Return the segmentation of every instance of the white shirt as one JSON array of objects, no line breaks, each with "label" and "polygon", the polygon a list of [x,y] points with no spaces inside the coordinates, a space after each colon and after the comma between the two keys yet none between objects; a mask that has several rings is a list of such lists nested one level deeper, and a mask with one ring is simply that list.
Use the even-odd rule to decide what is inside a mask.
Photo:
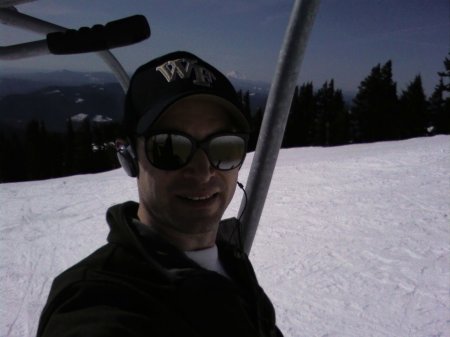
[{"label": "white shirt", "polygon": [[190,251],[185,251],[186,256],[195,262],[202,267],[208,270],[216,272],[228,278],[230,278],[224,269],[219,259],[218,254],[218,249],[215,244],[213,247],[200,250]]},{"label": "white shirt", "polygon": [[[202,267],[210,271],[214,271],[230,279],[232,278],[227,274],[222,265],[219,259],[218,254],[218,249],[216,245],[212,247],[208,248],[199,250],[191,251],[184,251],[185,255],[192,260]],[[151,232],[153,232],[152,228],[140,222],[139,220],[135,219],[134,224],[141,235],[146,236]]]}]

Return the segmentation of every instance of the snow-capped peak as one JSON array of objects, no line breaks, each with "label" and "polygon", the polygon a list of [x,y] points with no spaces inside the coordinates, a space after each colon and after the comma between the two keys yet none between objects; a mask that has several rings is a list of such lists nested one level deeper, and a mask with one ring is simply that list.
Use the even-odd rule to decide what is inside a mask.
[{"label": "snow-capped peak", "polygon": [[247,77],[241,73],[235,70],[234,70],[232,71],[231,71],[226,74],[228,78],[244,80],[247,80]]}]

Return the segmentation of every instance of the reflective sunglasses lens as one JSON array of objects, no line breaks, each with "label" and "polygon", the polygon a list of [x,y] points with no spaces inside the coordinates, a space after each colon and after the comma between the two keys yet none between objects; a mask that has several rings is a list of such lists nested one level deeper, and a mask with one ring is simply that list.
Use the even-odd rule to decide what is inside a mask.
[{"label": "reflective sunglasses lens", "polygon": [[147,158],[157,168],[169,170],[177,169],[185,165],[190,158],[192,150],[192,144],[190,140],[184,136],[173,134],[157,134],[148,138],[147,143]]},{"label": "reflective sunglasses lens", "polygon": [[239,166],[242,162],[245,156],[246,152],[245,140],[239,136],[233,135],[224,135],[211,139],[208,149],[208,155],[211,163],[216,169],[223,170],[230,170],[235,168]]}]

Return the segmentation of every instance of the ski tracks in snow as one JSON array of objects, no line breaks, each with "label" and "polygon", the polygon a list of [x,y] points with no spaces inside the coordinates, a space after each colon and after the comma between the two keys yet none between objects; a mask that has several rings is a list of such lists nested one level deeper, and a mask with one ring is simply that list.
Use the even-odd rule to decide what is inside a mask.
[{"label": "ski tracks in snow", "polygon": [[336,148],[285,150],[281,154],[252,253],[252,257],[261,281],[276,305],[279,323],[288,336],[333,336],[337,337],[382,336],[450,336],[450,266],[450,235],[448,218],[450,207],[449,137],[441,137],[439,142],[427,142],[417,139],[401,142],[368,144]]},{"label": "ski tracks in snow", "polygon": [[[250,257],[261,284],[274,303],[279,326],[287,337],[318,337],[450,336],[450,241],[449,215],[450,211],[450,148],[448,135],[431,138],[327,148],[309,148],[282,150]],[[36,330],[39,314],[44,304],[53,278],[62,271],[104,244],[108,230],[105,220],[105,208],[120,202],[137,199],[135,181],[126,177],[121,170],[106,173],[15,184],[1,184],[0,189],[0,256],[0,294],[3,304],[0,308],[0,337],[33,336]],[[225,216],[236,216],[243,193],[238,191]],[[241,172],[240,182],[245,183],[252,155],[250,154]]]},{"label": "ski tracks in snow", "polygon": [[62,271],[105,243],[108,230],[105,220],[105,210],[114,203],[124,201],[124,198],[136,199],[133,188],[135,183],[132,179],[128,179],[120,172],[115,171],[97,175],[89,175],[23,183],[1,185],[0,194],[1,205],[0,220],[1,245],[0,252],[2,259],[0,274],[2,305],[0,309],[0,337],[14,337],[33,336],[36,331],[38,319],[54,277]]}]

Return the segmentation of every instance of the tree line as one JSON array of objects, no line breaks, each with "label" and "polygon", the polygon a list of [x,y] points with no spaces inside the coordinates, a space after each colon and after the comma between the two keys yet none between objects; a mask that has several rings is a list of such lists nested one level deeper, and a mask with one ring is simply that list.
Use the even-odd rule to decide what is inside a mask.
[{"label": "tree line", "polygon": [[[314,88],[313,83],[306,83],[295,88],[282,147],[323,146],[332,146],[348,144],[401,139],[439,134],[450,134],[450,57],[444,59],[444,70],[438,73],[439,81],[430,97],[425,96],[421,78],[418,74],[398,96],[393,76],[391,60],[373,67],[370,73],[360,84],[356,95],[350,104],[346,103],[341,90],[336,88],[333,80],[326,81],[319,89]],[[114,140],[120,131],[119,123],[91,123],[88,117],[80,123],[75,124],[68,118],[65,133],[47,132],[44,122],[33,120],[29,122],[23,135],[0,133],[0,182],[6,182],[45,179],[77,174],[101,172],[119,167],[115,153]],[[253,130],[250,141],[250,150],[254,150],[261,125],[264,107],[257,107],[253,110],[250,101],[250,92],[240,92],[244,108],[252,117]]]},{"label": "tree line", "polygon": [[[336,88],[333,80],[328,81],[316,90],[311,82],[296,88],[293,97],[289,116],[283,141],[283,147],[319,146],[333,146],[347,144],[392,140],[396,140],[440,134],[450,134],[450,58],[446,57],[444,61],[445,70],[438,73],[439,81],[430,97],[426,97],[422,84],[421,76],[417,75],[398,96],[397,91],[397,86],[393,79],[392,62],[388,61],[384,64],[379,64],[372,68],[371,72],[360,84],[356,95],[350,104],[346,104],[341,90]],[[254,124],[258,129],[261,118],[257,113],[257,119]]]},{"label": "tree line", "polygon": [[119,123],[91,123],[88,117],[80,122],[74,123],[71,119],[67,120],[65,133],[51,132],[47,131],[44,122],[33,120],[28,123],[24,135],[20,136],[15,133],[9,137],[4,134],[0,133],[0,182],[10,182],[46,179],[79,174],[103,172],[119,167],[116,157],[114,142],[119,129]]}]

